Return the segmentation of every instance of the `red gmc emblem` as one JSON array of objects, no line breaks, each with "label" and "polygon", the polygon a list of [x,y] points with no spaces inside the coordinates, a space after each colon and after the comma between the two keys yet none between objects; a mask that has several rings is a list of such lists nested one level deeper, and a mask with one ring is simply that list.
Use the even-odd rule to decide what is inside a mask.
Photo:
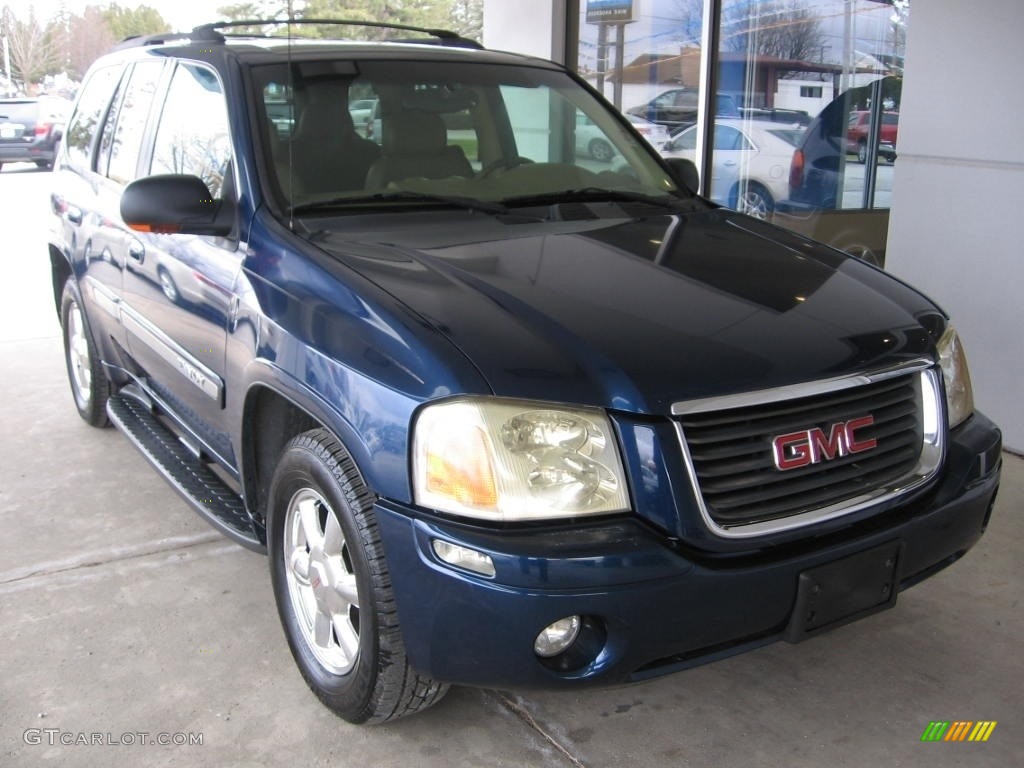
[{"label": "red gmc emblem", "polygon": [[819,428],[790,433],[775,437],[772,441],[774,464],[781,471],[787,471],[833,459],[870,450],[877,446],[877,440],[873,438],[862,440],[857,440],[856,433],[859,429],[875,424],[873,416],[865,416],[845,422],[836,423],[830,426],[828,435]]}]

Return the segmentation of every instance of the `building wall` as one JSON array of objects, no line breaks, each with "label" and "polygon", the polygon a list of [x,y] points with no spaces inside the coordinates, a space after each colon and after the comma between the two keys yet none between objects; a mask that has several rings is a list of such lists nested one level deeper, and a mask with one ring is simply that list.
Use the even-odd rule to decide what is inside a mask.
[{"label": "building wall", "polygon": [[565,42],[566,8],[565,0],[484,0],[484,16],[483,41],[484,47],[530,55],[565,63]]},{"label": "building wall", "polygon": [[924,290],[949,312],[964,341],[972,373],[977,405],[1002,427],[1007,447],[1024,452],[1024,240],[1021,233],[1021,205],[1024,200],[1024,142],[1020,141],[1024,112],[1024,92],[1019,82],[1024,56],[1020,51],[1024,32],[1024,5],[1018,0],[988,0],[982,5],[944,0],[913,4],[908,33],[907,52],[887,256],[887,269]]}]

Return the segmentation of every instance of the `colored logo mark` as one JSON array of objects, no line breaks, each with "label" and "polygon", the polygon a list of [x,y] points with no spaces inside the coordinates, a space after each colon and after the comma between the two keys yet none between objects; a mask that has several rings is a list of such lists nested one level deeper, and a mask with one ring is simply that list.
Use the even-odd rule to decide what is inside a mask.
[{"label": "colored logo mark", "polygon": [[964,741],[981,742],[987,741],[997,725],[997,721],[931,721],[921,736],[921,742],[956,741],[960,742]]}]

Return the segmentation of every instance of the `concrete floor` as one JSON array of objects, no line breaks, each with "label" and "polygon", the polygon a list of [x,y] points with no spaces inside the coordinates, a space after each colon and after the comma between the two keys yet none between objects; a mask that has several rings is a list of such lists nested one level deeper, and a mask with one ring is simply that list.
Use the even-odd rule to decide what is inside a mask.
[{"label": "concrete floor", "polygon": [[[439,706],[418,717],[376,728],[349,727],[320,705],[297,674],[276,618],[265,559],[224,540],[191,512],[117,432],[91,429],[77,418],[66,384],[57,324],[50,300],[43,237],[46,175],[10,166],[0,176],[0,218],[5,276],[0,283],[0,554],[0,766],[320,766],[594,766],[807,766],[1014,766],[1024,752],[1022,577],[1024,459],[1006,455],[1002,492],[988,533],[968,557],[902,596],[894,609],[798,646],[781,644],[645,684],[576,694],[454,689]],[[931,720],[996,720],[998,725],[987,743],[921,743],[920,736]],[[160,734],[202,734],[202,746],[149,745]],[[135,741],[131,744],[60,744],[64,740]]]}]

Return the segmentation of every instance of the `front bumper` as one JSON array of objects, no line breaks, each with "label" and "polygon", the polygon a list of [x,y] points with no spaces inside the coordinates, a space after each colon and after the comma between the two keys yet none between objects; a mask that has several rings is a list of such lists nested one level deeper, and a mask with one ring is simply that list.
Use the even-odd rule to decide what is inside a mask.
[{"label": "front bumper", "polygon": [[[406,648],[414,668],[441,681],[492,687],[556,687],[585,684],[610,684],[646,678],[714,660],[783,638],[796,639],[815,633],[793,623],[801,574],[837,571],[837,562],[870,550],[899,551],[893,578],[899,592],[957,560],[979,539],[987,524],[999,483],[1001,439],[998,428],[978,413],[951,435],[946,464],[935,486],[924,496],[841,530],[763,551],[724,555],[692,550],[636,518],[609,519],[571,527],[493,531],[419,515],[416,510],[383,500],[375,507],[387,554]],[[534,637],[546,625],[569,615],[585,616],[582,649],[559,667],[559,660],[544,662],[533,653]],[[431,547],[437,538],[488,554],[497,573],[490,579],[451,567],[440,560]],[[823,627],[822,631],[892,604],[893,598]]]}]

